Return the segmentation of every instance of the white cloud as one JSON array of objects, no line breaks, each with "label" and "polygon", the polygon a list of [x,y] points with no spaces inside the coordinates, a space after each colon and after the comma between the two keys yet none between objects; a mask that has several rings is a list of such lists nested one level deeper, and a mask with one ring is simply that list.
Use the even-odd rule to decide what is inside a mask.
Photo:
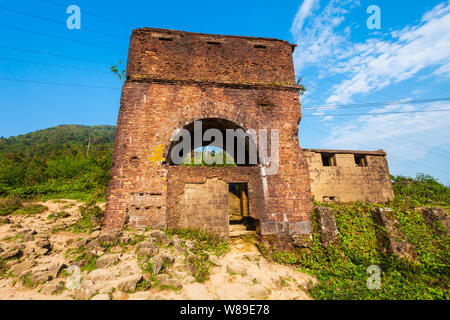
[{"label": "white cloud", "polygon": [[294,20],[293,24],[291,28],[291,32],[295,32],[297,30],[301,30],[303,26],[303,24],[306,18],[310,15],[312,10],[316,7],[319,1],[320,0],[304,0],[297,13],[294,19]]},{"label": "white cloud", "polygon": [[355,94],[370,93],[410,78],[426,68],[431,67],[437,68],[436,73],[450,75],[450,5],[448,1],[437,6],[424,14],[419,24],[394,31],[385,35],[390,39],[376,38],[371,38],[361,42],[351,42],[351,29],[349,25],[343,28],[347,13],[356,5],[354,1],[333,0],[326,5],[321,12],[315,15],[301,13],[303,5],[299,9],[297,16],[303,17],[300,24],[294,21],[291,32],[294,40],[300,44],[294,55],[294,60],[297,72],[301,73],[304,68],[311,66],[318,68],[320,74],[345,74],[346,79],[332,87],[333,93],[326,99],[326,103],[349,103]]},{"label": "white cloud", "polygon": [[445,79],[450,79],[450,62],[446,64],[439,67],[439,68],[432,74],[437,76],[441,76]]},{"label": "white cloud", "polygon": [[[314,71],[317,87],[306,99],[319,98],[332,107],[322,108],[311,108],[311,103],[303,108],[304,115],[324,115],[318,118],[329,133],[327,137],[317,142],[319,148],[372,150],[383,149],[388,153],[391,172],[412,175],[416,172],[430,172],[436,175],[443,174],[447,182],[450,177],[448,167],[450,160],[450,135],[448,129],[449,112],[376,114],[381,112],[396,111],[402,112],[441,109],[450,109],[450,102],[438,102],[423,104],[394,104],[383,107],[361,108],[343,111],[332,105],[347,104],[355,101],[362,102],[356,94],[372,94],[380,90],[414,77],[415,80],[435,80],[447,81],[450,77],[450,1],[445,1],[424,13],[415,25],[385,32],[369,33],[370,37],[364,40],[352,41],[352,32],[355,27],[349,20],[349,12],[359,3],[342,0],[332,0],[321,7],[317,4],[309,6],[309,10],[297,13],[298,21],[293,23],[291,31],[293,39],[298,45],[294,54],[294,61],[297,74],[301,76],[309,75]],[[432,87],[409,86],[413,95],[421,92],[433,94]],[[351,117],[332,117],[329,111],[339,109],[331,114],[348,113],[370,113],[366,115]],[[331,82],[336,82],[329,91],[318,90],[325,84]],[[436,171],[429,167],[441,168]]]},{"label": "white cloud", "polygon": [[344,0],[331,0],[319,14],[313,16],[312,20],[308,20],[313,10],[318,7],[318,1],[305,0],[300,7],[295,18],[291,29],[291,33],[294,39],[299,45],[294,53],[294,59],[297,71],[310,63],[319,63],[323,57],[329,56],[335,54],[335,50],[343,51],[340,44],[345,41],[350,29],[346,29],[342,35],[335,32],[335,28],[339,26],[345,20],[344,16],[348,11],[344,6],[354,6],[356,1]]},{"label": "white cloud", "polygon": [[[383,148],[391,155],[402,158],[407,158],[413,160],[419,160],[425,157],[429,152],[435,148],[441,148],[447,144],[449,140],[448,136],[441,134],[448,131],[448,119],[450,112],[409,113],[391,114],[375,114],[379,112],[399,111],[400,112],[420,110],[427,110],[450,109],[450,103],[436,102],[426,105],[390,105],[380,109],[373,110],[373,114],[361,116],[358,119],[349,121],[340,119],[338,122],[335,118],[328,137],[321,141],[321,146],[329,148],[358,149],[370,149],[374,150]],[[450,158],[450,156],[444,152],[434,152],[445,158]]]}]

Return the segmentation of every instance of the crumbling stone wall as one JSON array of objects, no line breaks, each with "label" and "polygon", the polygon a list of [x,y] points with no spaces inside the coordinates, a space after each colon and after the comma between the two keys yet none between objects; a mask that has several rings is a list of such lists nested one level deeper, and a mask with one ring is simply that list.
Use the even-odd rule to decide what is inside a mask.
[{"label": "crumbling stone wall", "polygon": [[[259,193],[249,191],[249,214],[259,218],[261,234],[298,234],[310,231],[309,222],[312,205],[307,163],[299,150],[298,125],[301,118],[299,95],[299,88],[296,84],[292,56],[293,46],[285,41],[274,39],[201,34],[159,29],[144,28],[134,30],[131,37],[126,82],[123,87],[115,140],[113,159],[104,223],[104,228],[120,228],[127,218],[131,226],[177,226],[179,221],[172,195],[179,193],[177,184],[170,183],[174,176],[171,171],[176,169],[166,161],[171,144],[171,136],[177,130],[196,120],[212,118],[225,119],[244,129],[261,130],[279,129],[279,172],[274,175],[264,175],[259,164],[251,169],[251,179],[258,182]],[[146,194],[146,210],[136,213],[136,198],[131,194]],[[260,202],[256,206],[255,199]]]},{"label": "crumbling stone wall", "polygon": [[183,192],[180,196],[176,208],[179,214],[179,219],[177,227],[182,228],[197,228],[206,229],[210,232],[223,236],[228,236],[228,227],[229,223],[228,212],[228,184],[224,181],[216,178],[212,178],[203,183],[188,183],[184,184]]},{"label": "crumbling stone wall", "polygon": [[[248,193],[249,216],[257,220],[257,228],[261,230],[261,222],[263,230],[259,233],[267,234],[264,228],[264,222],[270,219],[264,209],[264,194],[263,187],[258,167],[197,167],[169,166],[168,183],[167,214],[167,223],[169,227],[175,227],[180,226],[180,221],[184,219],[183,215],[187,214],[185,213],[180,205],[180,199],[182,198],[184,189],[186,185],[197,184],[202,184],[211,179],[218,179],[225,182],[226,184],[239,182],[240,183],[247,183]],[[205,224],[202,220],[211,220],[207,213],[196,216],[196,223]],[[216,215],[212,211],[210,215]],[[227,220],[228,218],[228,210],[227,212]],[[226,193],[228,195],[228,188]]]},{"label": "crumbling stone wall", "polygon": [[[317,201],[343,202],[362,201],[381,203],[386,202],[394,196],[390,178],[386,155],[385,151],[363,151],[329,150],[305,149],[304,154],[308,165],[311,184],[312,194]],[[322,154],[330,155],[334,156],[334,165],[328,166],[324,166],[322,160]],[[365,156],[365,166],[360,166],[355,163],[355,156]]]}]

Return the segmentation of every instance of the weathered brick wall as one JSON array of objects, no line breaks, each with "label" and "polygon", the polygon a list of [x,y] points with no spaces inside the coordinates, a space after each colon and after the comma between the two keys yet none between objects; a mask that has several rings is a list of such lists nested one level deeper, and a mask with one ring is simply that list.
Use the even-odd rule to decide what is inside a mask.
[{"label": "weathered brick wall", "polygon": [[[262,181],[260,176],[258,167],[198,167],[170,166],[168,176],[167,220],[168,226],[176,228],[182,226],[183,216],[187,213],[182,209],[181,200],[183,197],[185,186],[195,184],[203,184],[212,179],[218,179],[226,184],[235,182],[246,183],[248,187],[249,211],[251,217],[260,221],[264,218],[264,203]],[[203,219],[211,219],[207,215],[197,215],[195,221],[204,225]],[[228,203],[227,205],[227,229],[228,231]],[[228,188],[225,195],[228,197]]]},{"label": "weathered brick wall", "polygon": [[[383,203],[394,197],[390,178],[386,155],[383,151],[367,152],[363,151],[325,150],[321,152],[328,152],[335,155],[336,162],[336,166],[323,166],[320,150],[303,150],[308,164],[310,173],[312,193],[315,199],[319,201],[327,201],[334,196],[334,201],[339,202],[362,201]],[[367,166],[356,166],[354,157],[354,153],[366,155],[367,162]]]},{"label": "weathered brick wall", "polygon": [[[299,150],[298,125],[301,117],[298,87],[294,85],[294,74],[292,62],[292,48],[287,42],[270,39],[205,35],[208,39],[214,38],[223,43],[224,52],[219,54],[203,43],[207,41],[198,34],[180,33],[180,38],[175,38],[171,41],[161,40],[161,34],[174,35],[173,31],[161,30],[141,29],[133,32],[130,47],[130,57],[127,69],[127,80],[123,87],[115,141],[113,159],[104,224],[108,228],[120,228],[127,219],[132,226],[160,226],[173,224],[168,196],[173,176],[170,171],[177,169],[165,162],[171,145],[171,136],[175,131],[196,120],[207,118],[218,118],[230,121],[244,129],[279,129],[279,171],[276,175],[262,176],[259,166],[253,168],[252,176],[259,181],[261,191],[258,195],[263,211],[252,209],[252,197],[249,190],[250,214],[259,215],[261,221],[260,232],[264,234],[291,234],[309,232],[309,223],[312,207],[308,168],[303,155]],[[131,194],[146,194],[148,214],[134,209],[136,200]],[[267,48],[264,54],[259,53],[261,49],[250,46],[252,42],[265,43]],[[158,59],[152,60],[146,56],[158,53]],[[232,50],[233,54],[228,55],[227,50]],[[186,66],[179,67],[185,60]]]},{"label": "weathered brick wall", "polygon": [[224,237],[228,236],[229,219],[228,212],[228,184],[224,181],[216,178],[208,179],[203,183],[188,183],[184,184],[183,191],[178,200],[176,207],[179,219],[178,223],[173,227],[182,228],[199,228]]},{"label": "weathered brick wall", "polygon": [[233,36],[223,36],[183,32],[179,31],[148,28],[133,30],[131,38],[127,70],[127,74],[130,78],[140,80],[149,79],[188,80],[237,84],[241,83],[268,84],[285,84],[295,85],[295,77],[292,56],[293,47],[286,41],[274,39]]}]

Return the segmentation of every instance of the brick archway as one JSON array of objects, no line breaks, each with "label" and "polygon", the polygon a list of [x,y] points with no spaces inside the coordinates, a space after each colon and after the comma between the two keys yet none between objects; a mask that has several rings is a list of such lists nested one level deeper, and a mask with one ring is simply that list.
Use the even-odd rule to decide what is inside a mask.
[{"label": "brick archway", "polygon": [[[309,222],[312,204],[308,169],[303,153],[299,152],[298,123],[301,118],[299,95],[299,88],[296,84],[292,59],[293,46],[283,40],[247,37],[200,34],[169,30],[145,28],[134,30],[131,37],[127,69],[127,80],[123,87],[114,148],[113,159],[104,223],[104,228],[121,228],[126,222],[134,227],[184,227],[182,213],[178,208],[179,197],[186,184],[210,184],[209,180],[229,182],[241,180],[249,184],[250,214],[261,222],[257,231],[263,235],[292,235],[310,232]],[[271,175],[267,175],[260,165],[233,169],[201,167],[187,171],[182,168],[170,166],[167,160],[173,132],[199,119],[226,119],[245,130],[258,129],[279,130],[279,169]],[[214,217],[204,217],[201,228],[222,233],[224,229],[213,223]]]}]

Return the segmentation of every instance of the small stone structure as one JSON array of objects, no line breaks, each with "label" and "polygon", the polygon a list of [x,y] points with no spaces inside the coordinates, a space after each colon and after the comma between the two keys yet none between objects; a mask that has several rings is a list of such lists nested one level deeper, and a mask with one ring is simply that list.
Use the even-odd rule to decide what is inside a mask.
[{"label": "small stone structure", "polygon": [[385,151],[380,150],[376,151],[323,150],[317,149],[304,149],[303,152],[307,162],[311,181],[311,188],[313,196],[317,201],[324,202],[344,202],[361,201],[379,203],[383,203],[394,197]]}]

